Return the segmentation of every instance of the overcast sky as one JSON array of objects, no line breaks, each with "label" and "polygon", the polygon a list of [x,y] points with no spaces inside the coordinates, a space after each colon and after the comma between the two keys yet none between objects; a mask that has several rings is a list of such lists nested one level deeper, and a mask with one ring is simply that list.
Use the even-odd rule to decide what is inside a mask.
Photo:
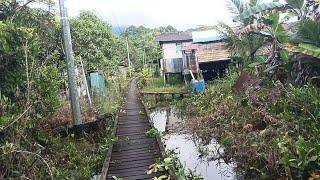
[{"label": "overcast sky", "polygon": [[222,21],[227,23],[231,23],[231,16],[228,12],[227,5],[227,0],[191,0],[193,1],[185,0],[66,0],[66,4],[69,11],[69,16],[76,16],[82,10],[92,10],[96,12],[104,19],[114,26],[141,25],[149,27],[155,27],[171,25],[180,30],[184,30],[188,28],[192,28],[201,25],[213,25],[218,21]]}]

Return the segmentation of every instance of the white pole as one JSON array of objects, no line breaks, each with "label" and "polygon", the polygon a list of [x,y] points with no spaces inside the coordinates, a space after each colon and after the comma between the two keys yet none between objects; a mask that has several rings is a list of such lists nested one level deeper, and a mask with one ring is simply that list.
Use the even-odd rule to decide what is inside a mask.
[{"label": "white pole", "polygon": [[127,50],[127,55],[128,61],[129,71],[129,75],[131,78],[131,66],[130,55],[129,50],[128,37],[126,38]]},{"label": "white pole", "polygon": [[80,60],[83,76],[83,81],[86,89],[87,95],[89,102],[91,108],[92,106],[92,102],[91,97],[89,91],[88,85],[87,82],[84,68],[81,56],[80,59]]},{"label": "white pole", "polygon": [[143,57],[144,63],[145,66],[146,62],[146,51],[144,47],[144,55],[143,53],[144,57],[143,55],[144,59]]}]

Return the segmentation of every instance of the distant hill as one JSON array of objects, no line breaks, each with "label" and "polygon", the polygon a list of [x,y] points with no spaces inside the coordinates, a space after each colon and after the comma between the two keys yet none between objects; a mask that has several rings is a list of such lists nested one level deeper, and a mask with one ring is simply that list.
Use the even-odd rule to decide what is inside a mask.
[{"label": "distant hill", "polygon": [[120,35],[125,32],[125,30],[129,27],[127,26],[112,26],[112,32],[116,35]]},{"label": "distant hill", "polygon": [[165,27],[149,28],[142,26],[136,26],[130,25],[132,26],[112,26],[112,31],[115,35],[119,35],[118,36],[127,31],[129,32],[132,31],[136,31],[141,33],[142,32],[152,31],[153,30],[158,32],[162,34],[163,33],[167,33],[178,32],[175,28],[170,25],[169,25]]},{"label": "distant hill", "polygon": [[192,28],[185,30],[186,32],[201,31],[206,30],[210,30],[214,29],[214,26],[198,25],[200,26],[198,26],[194,28]]}]

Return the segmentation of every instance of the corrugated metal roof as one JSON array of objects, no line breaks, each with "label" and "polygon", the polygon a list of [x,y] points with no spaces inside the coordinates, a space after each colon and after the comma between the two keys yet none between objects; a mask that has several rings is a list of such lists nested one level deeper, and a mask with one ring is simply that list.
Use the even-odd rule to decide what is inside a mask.
[{"label": "corrugated metal roof", "polygon": [[205,31],[198,31],[192,32],[193,43],[199,43],[210,42],[219,41],[225,39],[225,37],[221,34],[215,30],[207,30]]},{"label": "corrugated metal roof", "polygon": [[171,42],[188,41],[192,41],[192,34],[188,32],[179,32],[177,33],[172,33],[162,34],[156,37],[156,41],[161,42],[159,43],[164,42]]}]

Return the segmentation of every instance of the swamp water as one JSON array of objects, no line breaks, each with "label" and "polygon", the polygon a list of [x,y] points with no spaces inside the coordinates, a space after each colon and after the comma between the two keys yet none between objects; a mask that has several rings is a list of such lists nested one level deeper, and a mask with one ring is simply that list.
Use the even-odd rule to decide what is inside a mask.
[{"label": "swamp water", "polygon": [[207,145],[203,145],[189,132],[184,127],[184,121],[187,121],[188,117],[183,117],[173,106],[169,106],[164,108],[157,108],[151,111],[150,115],[155,127],[165,135],[161,138],[164,143],[166,150],[171,151],[172,149],[187,170],[189,169],[197,174],[199,174],[206,180],[217,180],[222,179],[224,180],[239,179],[234,171],[234,164],[227,164],[222,161],[224,160],[215,160],[215,158],[212,158],[212,154],[217,154],[217,152],[224,153],[220,146],[217,142],[213,141]]}]

